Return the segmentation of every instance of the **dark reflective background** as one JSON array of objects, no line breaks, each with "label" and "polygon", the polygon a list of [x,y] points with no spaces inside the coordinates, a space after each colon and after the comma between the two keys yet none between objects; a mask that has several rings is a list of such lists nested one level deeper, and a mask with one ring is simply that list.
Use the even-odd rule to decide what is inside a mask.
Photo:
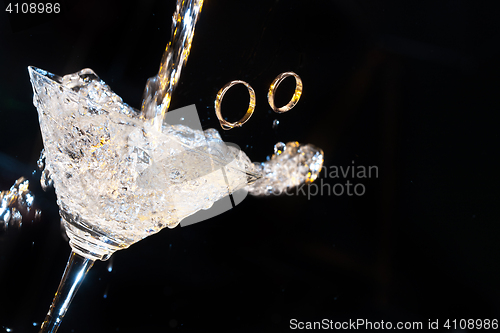
[{"label": "dark reflective background", "polygon": [[[275,332],[288,331],[291,318],[306,321],[323,320],[420,321],[454,319],[492,319],[500,317],[499,262],[500,257],[498,125],[499,9],[469,1],[252,1],[206,0],[198,23],[191,54],[172,99],[171,110],[195,103],[204,128],[220,128],[212,105],[217,91],[230,80],[241,79],[252,85],[258,95],[255,114],[243,128],[221,133],[225,140],[238,144],[254,160],[264,160],[276,142],[296,140],[317,145],[325,151],[325,166],[378,166],[379,174],[371,179],[321,177],[316,183],[323,195],[307,196],[307,189],[293,197],[249,198],[227,213],[189,227],[165,230],[113,255],[112,268],[108,262],[97,262],[89,273],[60,328],[60,332]],[[146,79],[156,73],[163,50],[168,41],[175,1],[85,1],[64,2],[60,15],[6,14],[4,1],[0,16],[0,190],[7,190],[20,175],[30,179],[36,207],[42,210],[42,220],[0,233],[0,331],[36,332],[48,309],[71,249],[61,234],[55,194],[40,190],[36,161],[43,146],[26,66],[33,65],[63,76],[89,66],[130,105],[139,107]],[[267,104],[266,94],[272,80],[283,71],[294,71],[302,77],[305,90],[297,106],[286,114],[276,115]],[[246,108],[247,92],[236,87],[227,94],[223,110],[232,121],[240,118]],[[366,190],[364,196],[328,195],[328,186],[362,183]],[[285,104],[293,89],[292,79],[279,88],[277,104]],[[274,130],[272,124],[275,118],[281,123]]]}]

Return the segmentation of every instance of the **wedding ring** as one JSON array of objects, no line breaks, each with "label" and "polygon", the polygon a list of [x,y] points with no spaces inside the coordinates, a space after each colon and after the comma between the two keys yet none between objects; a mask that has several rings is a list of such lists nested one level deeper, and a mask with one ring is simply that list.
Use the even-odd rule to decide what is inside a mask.
[{"label": "wedding ring", "polygon": [[[240,127],[246,122],[247,122],[254,112],[256,99],[255,96],[255,92],[249,84],[244,81],[239,80],[235,80],[228,83],[222,88],[218,91],[215,103],[215,109],[217,117],[218,118],[222,128],[226,131],[235,127]],[[221,105],[222,99],[224,95],[230,88],[237,84],[242,84],[246,86],[249,92],[250,98],[249,105],[247,110],[245,114],[239,121],[232,123],[227,121],[222,117],[221,110]]]},{"label": "wedding ring", "polygon": [[[285,72],[280,74],[275,78],[270,87],[268,94],[268,100],[269,104],[274,111],[278,113],[283,113],[288,111],[294,107],[300,99],[302,92],[302,87],[303,87],[301,78],[297,74],[293,72]],[[277,109],[274,103],[274,98],[276,90],[281,82],[288,76],[293,76],[296,81],[296,86],[294,94],[292,98],[288,104]]]}]

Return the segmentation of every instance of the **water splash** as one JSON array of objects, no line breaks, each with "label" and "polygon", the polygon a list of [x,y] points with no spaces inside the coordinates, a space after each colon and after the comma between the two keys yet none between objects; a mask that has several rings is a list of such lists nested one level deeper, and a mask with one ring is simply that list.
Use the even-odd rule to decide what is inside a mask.
[{"label": "water splash", "polygon": [[113,266],[114,256],[113,256],[109,259],[107,267],[107,271],[111,273],[113,269]]},{"label": "water splash", "polygon": [[183,66],[186,62],[190,52],[195,26],[202,8],[203,0],[178,0],[175,13],[172,18],[172,34],[171,39],[166,48],[162,58],[158,74],[153,77],[148,79],[143,95],[143,100],[141,108],[142,116],[146,119],[153,119],[154,128],[160,131],[163,123],[164,117],[170,105],[171,97],[172,93],[178,82]]},{"label": "water splash", "polygon": [[277,129],[279,125],[279,123],[280,123],[278,119],[275,119],[273,122],[272,127],[273,129]]},{"label": "water splash", "polygon": [[37,162],[38,169],[42,171],[40,181],[41,186],[44,191],[46,191],[51,187],[53,186],[53,182],[48,168],[46,168],[45,159],[46,158],[45,153],[45,149],[41,149],[40,156]]},{"label": "water splash", "polygon": [[280,155],[286,150],[286,146],[283,142],[279,142],[274,145],[274,154],[276,155]]},{"label": "water splash", "polygon": [[[237,148],[225,144],[217,131],[210,129],[204,131],[181,124],[163,124],[161,133],[157,131],[135,111],[126,104],[89,69],[71,75],[66,79],[30,66],[29,71],[35,95],[47,161],[40,160],[40,165],[49,171],[54,183],[61,213],[72,242],[81,242],[82,246],[91,246],[85,239],[92,237],[98,241],[97,255],[108,255],[166,227],[174,228],[184,218],[200,210],[210,208],[216,201],[245,186],[259,175],[253,172],[253,166],[248,157]],[[180,118],[197,117],[196,109],[182,108]],[[176,119],[180,112],[172,111],[170,115]]]},{"label": "water splash", "polygon": [[25,216],[32,215],[32,221],[39,218],[41,213],[39,210],[32,211],[35,197],[34,196],[29,189],[29,181],[23,177],[20,177],[9,190],[0,192],[0,230],[5,230],[10,227],[21,227],[23,219],[23,213]]},{"label": "water splash", "polygon": [[109,284],[108,284],[105,289],[103,296],[104,300],[105,299],[108,297],[109,289]]},{"label": "water splash", "polygon": [[276,194],[278,195],[289,189],[302,184],[313,182],[317,177],[322,167],[324,159],[324,155],[322,150],[310,144],[300,144],[296,142],[289,142],[285,145],[279,141],[274,148],[275,153],[268,161],[260,163],[254,163],[257,172],[261,173],[264,176],[248,187],[250,195],[258,196]]}]

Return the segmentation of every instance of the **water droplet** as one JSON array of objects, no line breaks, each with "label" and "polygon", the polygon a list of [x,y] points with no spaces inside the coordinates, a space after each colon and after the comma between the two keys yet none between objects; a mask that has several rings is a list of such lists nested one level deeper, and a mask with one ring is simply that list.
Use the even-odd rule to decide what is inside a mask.
[{"label": "water droplet", "polygon": [[109,289],[109,285],[108,284],[103,295],[103,297],[105,300],[108,296]]},{"label": "water droplet", "polygon": [[8,191],[0,191],[0,228],[6,229],[10,226],[21,227],[22,225],[23,214],[29,213],[34,202],[34,196],[29,189],[29,181],[23,177],[20,177]]},{"label": "water droplet", "polygon": [[109,260],[107,267],[108,272],[112,272],[113,268],[113,265],[114,257],[111,257]]},{"label": "water droplet", "polygon": [[46,169],[45,168],[42,172],[40,182],[42,189],[45,191],[53,185],[53,182],[50,176],[50,172]]},{"label": "water droplet", "polygon": [[286,147],[286,146],[283,142],[279,142],[275,144],[274,148],[274,152],[276,155],[280,155],[285,151]]},{"label": "water droplet", "polygon": [[11,216],[11,212],[9,208],[7,207],[0,207],[0,222],[5,225],[5,229],[10,221]]},{"label": "water droplet", "polygon": [[277,128],[280,122],[278,121],[280,120],[275,119],[273,122],[272,128],[274,129],[278,129]]},{"label": "water droplet", "polygon": [[40,153],[40,156],[38,160],[37,161],[37,165],[39,169],[39,170],[43,170],[45,166],[45,152],[43,148]]}]

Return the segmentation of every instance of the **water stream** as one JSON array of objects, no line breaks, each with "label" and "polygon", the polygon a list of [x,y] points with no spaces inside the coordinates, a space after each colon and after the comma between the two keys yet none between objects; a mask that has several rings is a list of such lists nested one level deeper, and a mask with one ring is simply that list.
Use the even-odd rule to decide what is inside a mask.
[{"label": "water stream", "polygon": [[151,119],[155,128],[159,131],[161,130],[165,115],[169,108],[173,91],[178,83],[182,68],[186,62],[190,52],[195,26],[202,8],[203,0],[177,0],[176,10],[172,18],[172,32],[171,39],[165,49],[157,75],[148,79],[143,95],[143,101],[141,107],[142,116],[146,119]]}]

